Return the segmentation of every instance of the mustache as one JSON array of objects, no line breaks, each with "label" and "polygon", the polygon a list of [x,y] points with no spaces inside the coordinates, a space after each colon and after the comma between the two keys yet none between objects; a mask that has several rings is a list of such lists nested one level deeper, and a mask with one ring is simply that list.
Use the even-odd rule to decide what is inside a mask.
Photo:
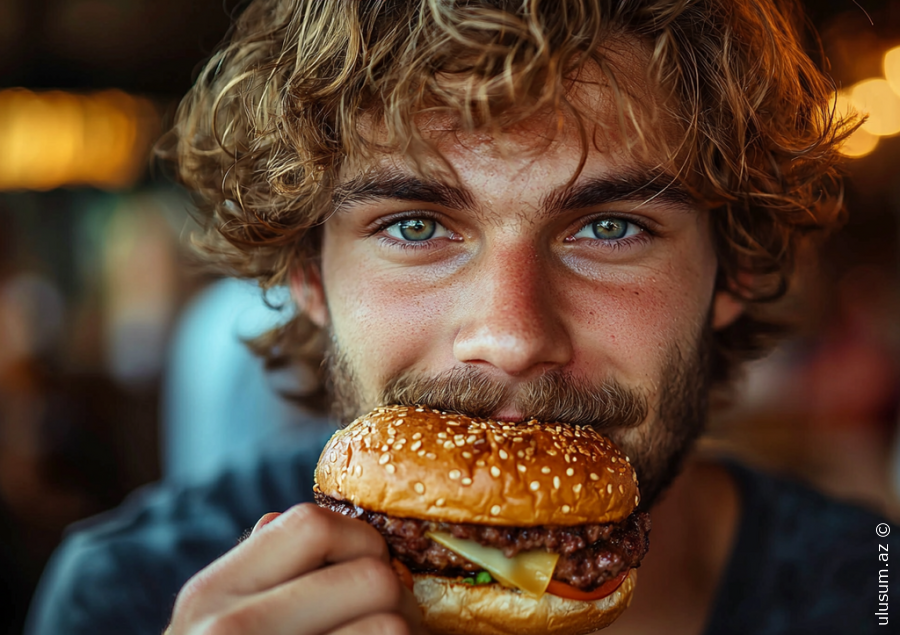
[{"label": "mustache", "polygon": [[514,385],[498,381],[475,368],[466,366],[452,369],[438,375],[430,377],[408,371],[387,381],[380,397],[381,404],[417,405],[484,418],[491,417],[503,404],[511,404],[527,418],[533,418],[543,422],[562,422],[575,425],[588,425],[600,430],[611,428],[628,428],[637,426],[646,419],[649,409],[647,399],[639,392],[627,388],[612,379],[592,384],[563,371],[549,371],[527,383]]}]

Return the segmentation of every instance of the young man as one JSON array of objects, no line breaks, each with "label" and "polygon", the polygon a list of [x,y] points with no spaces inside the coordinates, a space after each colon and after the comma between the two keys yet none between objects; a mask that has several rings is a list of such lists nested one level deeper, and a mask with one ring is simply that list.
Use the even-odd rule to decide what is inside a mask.
[{"label": "young man", "polygon": [[[226,271],[291,287],[300,311],[292,323],[256,344],[269,353],[322,369],[333,406],[345,422],[382,403],[419,403],[515,422],[527,417],[596,426],[631,457],[655,528],[632,606],[609,633],[875,633],[878,518],[727,462],[684,461],[704,426],[710,388],[725,381],[737,362],[762,351],[772,327],[762,317],[760,302],[780,295],[804,235],[834,226],[839,210],[828,190],[834,178],[835,146],[849,129],[830,112],[831,86],[801,50],[790,3],[730,1],[385,1],[257,0],[246,9],[225,48],[212,59],[182,106],[172,140],[182,179],[199,194],[210,225],[200,248]],[[31,633],[172,633],[415,633],[422,629],[415,602],[390,570],[385,542],[369,526],[309,505],[316,446],[263,458],[254,470],[227,473],[206,485],[178,491],[155,490],[69,538],[52,565],[32,613]],[[270,510],[288,510],[234,548],[238,535]]]}]

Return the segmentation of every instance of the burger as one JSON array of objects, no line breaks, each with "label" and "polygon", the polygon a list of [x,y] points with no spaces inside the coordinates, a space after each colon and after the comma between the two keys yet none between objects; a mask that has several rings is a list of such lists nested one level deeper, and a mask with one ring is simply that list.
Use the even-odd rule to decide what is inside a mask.
[{"label": "burger", "polygon": [[393,406],[380,408],[338,431],[325,447],[316,470],[315,499],[319,505],[370,524],[384,536],[399,574],[413,591],[424,612],[425,626],[435,633],[488,635],[539,634],[579,635],[601,629],[613,622],[630,603],[639,564],[648,549],[649,514],[635,509],[640,501],[636,476],[628,459],[606,437],[588,427],[530,422],[512,423],[475,418],[418,407]]}]

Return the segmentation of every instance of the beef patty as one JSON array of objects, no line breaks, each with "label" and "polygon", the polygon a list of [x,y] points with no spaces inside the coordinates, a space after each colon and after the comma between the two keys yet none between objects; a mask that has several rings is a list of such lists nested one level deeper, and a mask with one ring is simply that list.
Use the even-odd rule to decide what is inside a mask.
[{"label": "beef patty", "polygon": [[338,500],[317,492],[314,497],[319,505],[347,516],[365,521],[378,530],[386,539],[391,553],[414,572],[433,573],[448,577],[468,576],[482,568],[428,538],[426,532],[447,532],[458,538],[475,541],[484,546],[499,549],[509,558],[520,552],[539,549],[561,554],[552,577],[584,591],[589,591],[616,577],[622,570],[638,567],[649,546],[650,516],[645,512],[635,512],[619,523],[566,526],[547,525],[532,527],[514,527],[438,522],[418,519],[394,517],[383,513],[371,512],[347,502]]}]

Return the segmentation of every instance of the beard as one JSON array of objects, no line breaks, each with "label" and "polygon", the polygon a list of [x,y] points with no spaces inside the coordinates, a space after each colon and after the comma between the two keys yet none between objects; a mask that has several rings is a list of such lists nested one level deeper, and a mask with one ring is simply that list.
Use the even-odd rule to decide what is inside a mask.
[{"label": "beard", "polygon": [[712,330],[708,322],[686,350],[674,343],[667,352],[660,376],[657,405],[651,409],[650,398],[641,389],[626,387],[611,377],[592,384],[565,371],[551,370],[527,383],[511,385],[490,377],[474,366],[460,366],[434,376],[408,371],[386,378],[377,403],[364,403],[352,362],[342,351],[333,334],[325,357],[324,368],[335,415],[344,425],[381,405],[419,405],[474,417],[488,418],[502,406],[511,405],[529,418],[548,423],[562,422],[573,425],[590,426],[608,436],[629,458],[638,478],[641,492],[640,510],[649,510],[681,470],[685,456],[706,427],[711,374]]}]

